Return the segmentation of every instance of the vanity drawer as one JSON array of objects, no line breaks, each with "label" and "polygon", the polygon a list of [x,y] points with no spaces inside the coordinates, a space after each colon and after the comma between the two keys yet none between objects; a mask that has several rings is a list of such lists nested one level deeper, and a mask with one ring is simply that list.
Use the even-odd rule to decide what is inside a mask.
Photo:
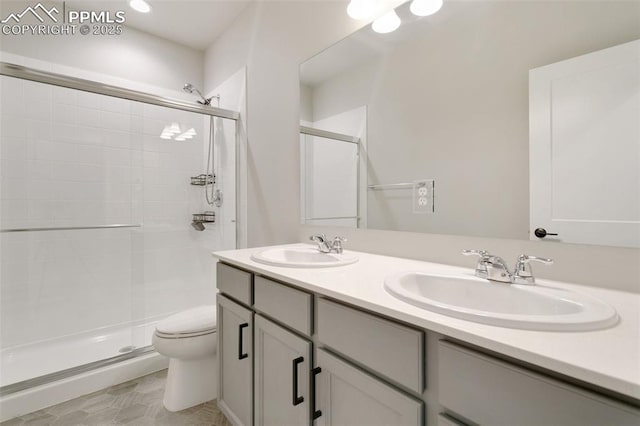
[{"label": "vanity drawer", "polygon": [[375,372],[417,393],[422,393],[424,386],[424,369],[423,364],[424,332],[324,299],[317,298],[317,314],[316,331],[319,342],[369,368]]},{"label": "vanity drawer", "polygon": [[219,262],[217,265],[217,287],[219,291],[242,303],[248,305],[252,305],[252,285],[253,275],[250,273],[230,266]]},{"label": "vanity drawer", "polygon": [[523,426],[554,425],[570,426],[575,425],[640,425],[640,411],[634,408],[571,385],[495,358],[474,351],[446,341],[440,341],[438,351],[438,388],[439,402],[449,410],[478,424],[487,425],[519,425]]},{"label": "vanity drawer", "polygon": [[254,283],[254,308],[268,316],[308,336],[312,334],[312,295],[308,293],[295,289],[260,276],[256,276]]}]

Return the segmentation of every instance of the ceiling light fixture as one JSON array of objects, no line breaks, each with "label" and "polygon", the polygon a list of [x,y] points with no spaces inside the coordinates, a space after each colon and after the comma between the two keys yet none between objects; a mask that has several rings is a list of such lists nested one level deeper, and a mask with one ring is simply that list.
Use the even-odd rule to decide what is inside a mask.
[{"label": "ceiling light fixture", "polygon": [[182,133],[182,130],[180,128],[179,124],[175,122],[174,122],[168,127],[167,131],[173,134],[177,134]]},{"label": "ceiling light fixture", "polygon": [[428,16],[433,14],[439,11],[443,5],[443,0],[413,0],[410,6],[410,10],[414,15],[421,16]]},{"label": "ceiling light fixture", "polygon": [[130,0],[129,2],[129,6],[133,9],[139,12],[143,13],[147,13],[151,11],[151,6],[144,0]]},{"label": "ceiling light fixture", "polygon": [[376,0],[351,0],[347,8],[347,13],[352,19],[359,20],[364,20],[368,19],[373,18],[376,8]]},{"label": "ceiling light fixture", "polygon": [[395,31],[399,27],[401,23],[400,19],[394,10],[392,10],[387,13],[381,17],[375,20],[372,25],[373,30],[378,33],[389,33]]},{"label": "ceiling light fixture", "polygon": [[174,122],[169,125],[165,125],[160,135],[160,139],[182,141],[189,139],[192,139],[197,133],[194,128],[190,128],[182,133],[182,131],[179,124],[176,122]]}]

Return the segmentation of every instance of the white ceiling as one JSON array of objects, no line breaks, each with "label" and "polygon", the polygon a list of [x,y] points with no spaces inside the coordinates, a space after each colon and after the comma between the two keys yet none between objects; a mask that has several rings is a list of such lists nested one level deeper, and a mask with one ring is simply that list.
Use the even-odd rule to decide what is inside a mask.
[{"label": "white ceiling", "polygon": [[[151,5],[152,9],[150,13],[143,14],[135,11],[128,6],[129,0],[66,0],[67,9],[84,10],[123,10],[127,13],[125,25],[180,44],[199,50],[204,50],[214,42],[250,4],[260,2],[278,2],[283,0],[145,0]],[[377,0],[378,12],[383,13],[403,3],[408,0]],[[290,1],[339,1],[345,3],[345,14],[348,0],[286,0]],[[1,3],[8,0],[0,0]]]},{"label": "white ceiling", "polygon": [[313,88],[331,78],[369,62],[376,60],[395,49],[397,45],[405,42],[429,30],[429,25],[446,19],[455,14],[463,2],[447,1],[447,7],[432,17],[417,17],[410,12],[408,2],[398,6],[403,0],[392,3],[391,0],[387,0],[391,6],[397,6],[396,11],[401,19],[402,23],[398,30],[385,34],[379,34],[373,31],[370,25],[365,26],[359,30],[301,64],[300,69],[300,78],[302,83]]},{"label": "white ceiling", "polygon": [[199,50],[205,50],[219,35],[223,33],[245,8],[256,0],[146,0],[152,7],[151,12],[145,14],[137,12],[130,8],[127,0],[100,0],[88,2],[84,0],[67,0],[67,9],[86,10],[90,3],[90,10],[123,10],[127,13],[125,25]]}]

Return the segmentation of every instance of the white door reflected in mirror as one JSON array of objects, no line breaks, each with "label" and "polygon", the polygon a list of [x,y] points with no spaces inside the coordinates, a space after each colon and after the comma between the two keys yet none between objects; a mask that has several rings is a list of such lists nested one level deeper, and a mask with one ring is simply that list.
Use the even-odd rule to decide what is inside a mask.
[{"label": "white door reflected in mirror", "polygon": [[547,238],[569,243],[593,244],[640,248],[640,123],[640,40],[639,40],[531,70],[530,75],[530,217],[531,239]]}]

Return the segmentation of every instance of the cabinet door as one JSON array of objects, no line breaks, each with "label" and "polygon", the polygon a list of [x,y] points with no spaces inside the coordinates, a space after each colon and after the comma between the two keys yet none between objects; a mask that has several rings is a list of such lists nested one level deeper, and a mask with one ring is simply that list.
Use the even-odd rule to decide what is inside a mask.
[{"label": "cabinet door", "polygon": [[217,322],[219,366],[219,393],[218,404],[222,412],[236,425],[252,426],[252,366],[253,358],[252,337],[253,327],[252,312],[218,293]]},{"label": "cabinet door", "polygon": [[311,343],[268,320],[256,314],[255,319],[255,336],[254,340],[255,356],[255,426],[295,426],[308,425],[310,421],[309,377],[311,361]]},{"label": "cabinet door", "polygon": [[440,341],[438,349],[438,398],[441,405],[454,414],[481,425],[501,425],[535,426],[546,425],[579,426],[601,426],[605,425],[626,426],[640,426],[640,410],[635,408],[557,380],[447,341]]},{"label": "cabinet door", "polygon": [[423,403],[376,379],[323,350],[317,350],[317,364],[320,370],[316,377],[317,405],[314,417],[319,415],[316,421],[316,425],[333,426],[353,425],[384,426],[417,426],[422,424],[423,412]]}]

